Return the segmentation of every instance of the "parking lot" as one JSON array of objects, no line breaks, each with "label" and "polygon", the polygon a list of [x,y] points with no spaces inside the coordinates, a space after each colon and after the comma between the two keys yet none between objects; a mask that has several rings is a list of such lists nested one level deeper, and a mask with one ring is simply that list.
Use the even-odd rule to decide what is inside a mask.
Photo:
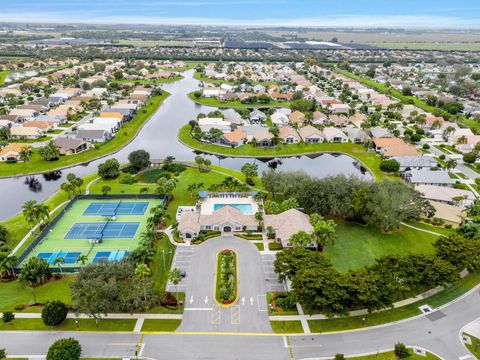
[{"label": "parking lot", "polygon": [[262,254],[262,264],[267,292],[281,292],[286,291],[284,283],[278,281],[277,275],[274,271],[274,265],[273,265],[275,258],[275,254]]},{"label": "parking lot", "polygon": [[189,280],[191,276],[190,275],[192,257],[194,252],[194,247],[177,247],[174,258],[172,264],[172,269],[177,267],[180,271],[185,272],[186,276],[182,280],[177,286],[174,285],[169,282],[167,285],[167,291],[175,292],[177,291],[181,292],[185,292],[188,287]]}]

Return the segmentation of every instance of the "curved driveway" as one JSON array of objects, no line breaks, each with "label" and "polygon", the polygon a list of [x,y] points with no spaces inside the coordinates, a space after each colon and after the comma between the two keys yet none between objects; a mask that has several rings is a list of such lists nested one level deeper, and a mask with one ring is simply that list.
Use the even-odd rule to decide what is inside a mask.
[{"label": "curved driveway", "polygon": [[[241,332],[271,332],[268,316],[266,297],[266,289],[260,253],[253,243],[231,236],[223,236],[206,241],[201,245],[193,248],[187,282],[185,311],[183,317],[182,323],[178,331]],[[217,253],[224,249],[231,249],[236,251],[239,271],[239,301],[228,308],[219,307],[214,300],[215,276],[217,261]]]}]

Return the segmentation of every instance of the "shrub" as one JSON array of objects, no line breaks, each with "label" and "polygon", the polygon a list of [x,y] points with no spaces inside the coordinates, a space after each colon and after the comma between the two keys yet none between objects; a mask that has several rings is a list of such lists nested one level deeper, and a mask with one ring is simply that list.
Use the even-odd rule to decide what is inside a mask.
[{"label": "shrub", "polygon": [[5,359],[7,356],[6,350],[3,348],[1,348],[0,351],[0,359]]},{"label": "shrub", "polygon": [[343,354],[336,354],[334,360],[344,360],[345,358]]},{"label": "shrub", "polygon": [[390,173],[399,171],[400,167],[400,165],[398,161],[393,159],[389,160],[383,160],[380,164],[380,170],[384,172]]},{"label": "shrub", "polygon": [[48,301],[42,311],[42,319],[45,325],[51,326],[55,326],[59,325],[66,319],[68,311],[67,306],[63,302],[59,301]]},{"label": "shrub", "polygon": [[430,145],[426,143],[421,147],[426,150],[430,149]]},{"label": "shrub", "polygon": [[471,164],[475,162],[477,158],[477,155],[475,153],[471,152],[472,153],[467,153],[463,155],[463,161]]},{"label": "shrub", "polygon": [[398,343],[396,344],[395,345],[394,352],[395,356],[399,359],[407,359],[409,356],[410,358],[410,353],[406,347],[403,343]]},{"label": "shrub", "polygon": [[451,229],[452,228],[452,224],[446,224],[443,226],[447,229]]},{"label": "shrub", "polygon": [[135,183],[136,181],[136,179],[132,176],[129,174],[126,175],[126,176],[122,178],[119,182],[122,184],[126,184],[130,185]]},{"label": "shrub", "polygon": [[277,250],[281,250],[283,248],[282,244],[274,242],[270,242],[268,246],[269,250],[273,250],[271,251]]},{"label": "shrub", "polygon": [[165,306],[176,307],[177,305],[177,300],[175,296],[169,292],[167,292],[162,296],[161,301],[161,305]]},{"label": "shrub", "polygon": [[50,347],[47,353],[46,360],[79,360],[81,353],[81,346],[79,342],[73,338],[63,338],[65,339],[60,339],[54,342]]},{"label": "shrub", "polygon": [[445,160],[446,159],[446,155],[444,154],[442,154],[438,157],[442,160]]},{"label": "shrub", "polygon": [[275,298],[275,302],[277,306],[281,307],[284,311],[293,310],[297,309],[296,308],[296,302],[291,294],[289,294],[285,296],[280,296]]},{"label": "shrub", "polygon": [[25,305],[23,304],[18,304],[14,306],[14,309],[18,311],[22,311],[25,307]]},{"label": "shrub", "polygon": [[11,312],[4,312],[2,318],[4,322],[4,323],[8,323],[14,320],[15,319],[15,315]]},{"label": "shrub", "polygon": [[438,226],[442,225],[446,222],[442,219],[437,217],[434,217],[431,222],[433,225]]}]

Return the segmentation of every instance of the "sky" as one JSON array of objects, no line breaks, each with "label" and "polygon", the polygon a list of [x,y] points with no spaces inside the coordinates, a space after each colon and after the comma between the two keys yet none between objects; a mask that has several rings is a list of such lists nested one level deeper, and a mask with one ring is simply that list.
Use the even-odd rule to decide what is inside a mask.
[{"label": "sky", "polygon": [[39,22],[131,24],[178,24],[294,26],[341,27],[390,27],[413,28],[480,28],[480,0],[301,0],[126,0],[0,0],[2,7],[0,14],[0,22]]}]

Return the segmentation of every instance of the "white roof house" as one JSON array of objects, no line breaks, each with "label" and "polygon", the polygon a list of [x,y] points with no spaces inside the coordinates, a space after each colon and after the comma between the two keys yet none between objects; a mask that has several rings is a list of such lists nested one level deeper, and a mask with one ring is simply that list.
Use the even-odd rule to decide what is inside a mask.
[{"label": "white roof house", "polygon": [[474,194],[470,191],[465,190],[446,187],[442,186],[420,184],[422,185],[415,186],[415,189],[421,193],[424,198],[431,200],[445,203],[449,204],[463,207],[471,205],[475,200]]},{"label": "white roof house", "polygon": [[348,142],[348,138],[347,135],[340,130],[334,127],[327,127],[323,129],[323,133],[326,140],[326,141],[330,142],[339,143],[344,143]]},{"label": "white roof house", "polygon": [[203,132],[207,132],[212,128],[214,128],[220,130],[225,133],[230,132],[231,130],[231,123],[227,121],[226,121],[222,118],[202,118],[198,120],[199,125],[202,131]]},{"label": "white roof house", "polygon": [[278,111],[274,113],[270,116],[272,123],[278,126],[281,126],[289,123],[289,119],[288,117],[285,113],[279,112]]}]

